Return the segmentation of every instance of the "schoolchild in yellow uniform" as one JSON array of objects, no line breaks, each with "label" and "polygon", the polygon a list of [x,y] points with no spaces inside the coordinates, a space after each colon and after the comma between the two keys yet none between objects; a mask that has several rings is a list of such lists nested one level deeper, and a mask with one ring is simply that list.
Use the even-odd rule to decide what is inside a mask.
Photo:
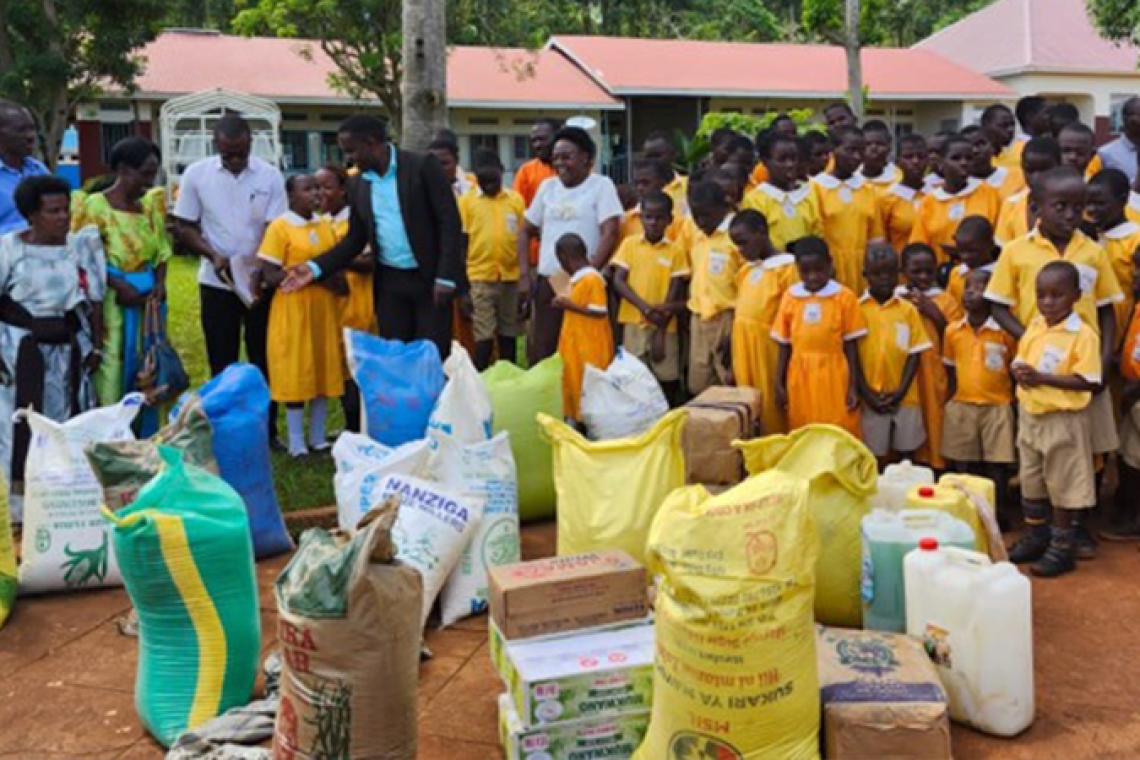
[{"label": "schoolchild in yellow uniform", "polygon": [[[327,400],[343,396],[345,363],[341,333],[342,308],[339,297],[347,292],[342,279],[331,284],[324,283],[294,292],[277,292],[271,305],[268,329],[268,363],[271,398],[286,405],[290,455],[295,458],[330,448],[326,438]],[[321,202],[321,191],[314,177],[296,174],[286,181],[290,211],[271,222],[267,228],[258,252],[266,281],[275,286],[282,282],[287,269],[309,262],[337,243],[332,223],[317,213]],[[306,403],[310,411],[310,425],[307,445],[304,430],[304,415]]]},{"label": "schoolchild in yellow uniform", "polygon": [[899,268],[898,254],[886,244],[875,244],[868,249],[864,273],[869,289],[858,301],[868,332],[859,342],[860,391],[863,440],[884,468],[894,453],[899,459],[913,459],[915,452],[927,439],[915,382],[921,354],[932,348],[916,308],[898,294]]},{"label": "schoolchild in yellow uniform", "polygon": [[1096,139],[1093,129],[1078,121],[1067,124],[1059,130],[1056,137],[1061,153],[1061,164],[1067,166],[1077,169],[1087,180],[1103,169],[1096,148]]},{"label": "schoolchild in yellow uniform", "polygon": [[689,178],[675,171],[674,167],[677,159],[677,148],[671,135],[663,130],[653,130],[646,137],[643,143],[643,156],[644,160],[660,162],[670,170],[670,178],[662,189],[674,200],[674,217],[681,218],[688,214],[687,198],[689,183]]},{"label": "schoolchild in yellow uniform", "polygon": [[1117,169],[1107,169],[1097,174],[1088,182],[1086,216],[1096,229],[1098,242],[1106,251],[1124,298],[1115,305],[1117,339],[1115,348],[1120,349],[1135,305],[1133,294],[1134,276],[1134,256],[1140,245],[1140,225],[1127,219],[1125,213],[1129,190],[1129,183],[1126,175]]},{"label": "schoolchild in yellow uniform", "polygon": [[557,350],[564,363],[563,382],[563,411],[565,418],[573,423],[580,423],[580,410],[583,380],[586,365],[590,364],[603,371],[610,365],[614,356],[613,332],[608,319],[607,293],[605,278],[590,264],[586,244],[577,234],[567,233],[556,242],[556,253],[560,266],[570,277],[571,287],[569,296],[557,295],[552,302],[553,307],[565,311]]},{"label": "schoolchild in yellow uniform", "polygon": [[907,284],[899,292],[918,309],[926,334],[934,349],[921,355],[918,378],[919,397],[928,438],[916,454],[916,460],[940,470],[946,468],[941,453],[941,446],[945,405],[948,397],[948,382],[944,366],[941,361],[943,336],[948,325],[962,317],[962,310],[956,300],[936,285],[937,265],[933,252],[924,244],[911,244],[904,250],[902,258],[903,271]]},{"label": "schoolchild in yellow uniform", "polygon": [[[1110,525],[1099,533],[1103,539],[1115,541],[1140,541],[1140,315],[1140,304],[1132,314],[1119,362],[1124,384],[1120,405],[1120,452],[1119,483],[1115,501],[1115,508]],[[1140,289],[1140,279],[1134,276],[1134,288]]]},{"label": "schoolchild in yellow uniform", "polygon": [[688,379],[688,391],[696,395],[715,384],[730,384],[730,359],[733,313],[736,305],[738,274],[745,262],[733,243],[729,234],[731,219],[728,200],[723,189],[714,182],[702,181],[691,188],[690,201],[693,222],[688,227],[689,259],[692,271],[688,308],[691,313],[690,348]]},{"label": "schoolchild in yellow uniform", "polygon": [[777,115],[770,125],[756,136],[755,145],[758,159],[751,176],[751,184],[753,189],[771,180],[769,163],[773,140],[778,137],[783,137],[795,141],[798,137],[798,127],[793,119],[785,113]]},{"label": "schoolchild in yellow uniform", "polygon": [[858,128],[848,127],[839,131],[838,142],[833,152],[834,166],[830,171],[814,177],[813,186],[824,238],[835,264],[835,277],[843,286],[860,293],[865,285],[862,275],[863,259],[868,244],[885,239],[875,189],[857,173],[863,159],[865,144],[863,133]]},{"label": "schoolchild in yellow uniform", "polygon": [[478,186],[459,199],[459,209],[464,231],[468,239],[467,268],[472,306],[473,335],[475,343],[474,365],[481,370],[490,365],[497,344],[499,359],[514,363],[516,359],[517,338],[521,333],[518,317],[518,281],[520,277],[517,247],[519,229],[524,222],[526,209],[521,195],[503,187],[503,167],[496,152],[482,149],[474,158],[474,170]]},{"label": "schoolchild in yellow uniform", "polygon": [[621,299],[617,322],[623,326],[623,348],[630,354],[646,364],[662,386],[669,401],[679,401],[680,381],[680,348],[677,329],[677,316],[684,312],[687,282],[691,272],[686,254],[679,244],[668,237],[666,230],[672,225],[672,199],[662,191],[648,193],[641,201],[642,235],[623,240],[611,263],[614,270],[613,288]]},{"label": "schoolchild in yellow uniform", "polygon": [[964,306],[965,281],[970,272],[981,269],[989,273],[993,272],[1000,249],[995,243],[993,226],[986,218],[979,216],[969,216],[964,219],[955,232],[954,249],[955,256],[960,263],[951,269],[946,290],[950,297],[960,306]]},{"label": "schoolchild in yellow uniform", "polygon": [[793,241],[809,236],[819,236],[822,231],[816,200],[810,183],[799,181],[800,152],[796,138],[776,134],[771,138],[767,161],[769,178],[745,196],[742,208],[756,210],[765,217],[773,247],[779,251],[786,251]]},{"label": "schoolchild in yellow uniform", "polygon": [[734,164],[739,170],[740,193],[741,199],[746,192],[754,188],[751,177],[756,161],[756,146],[748,136],[738,133],[733,136],[728,144],[728,158],[719,168]]},{"label": "schoolchild in yellow uniform", "polygon": [[[1036,299],[1040,310],[1022,336],[1012,370],[1016,382],[1020,411],[1018,442],[1023,515],[1028,529],[1010,550],[1010,561],[1030,564],[1035,576],[1053,577],[1076,570],[1078,514],[1097,505],[1089,409],[1092,394],[1104,383],[1099,337],[1073,310],[1081,295],[1080,273],[1071,262],[1054,260],[1042,267],[1036,275]],[[1080,174],[1070,170],[1079,181]]]},{"label": "schoolchild in yellow uniform", "polygon": [[1020,192],[1008,198],[1003,202],[995,230],[995,238],[999,245],[1005,245],[1025,235],[1036,226],[1036,213],[1030,204],[1030,188],[1044,173],[1060,165],[1061,159],[1060,148],[1051,137],[1037,137],[1028,141],[1021,153],[1022,170],[1027,182],[1027,187]]},{"label": "schoolchild in yellow uniform", "polygon": [[925,174],[928,160],[925,140],[918,134],[908,134],[899,139],[896,162],[900,173],[900,179],[881,193],[879,199],[879,209],[887,240],[898,254],[909,242],[921,203],[925,193]]},{"label": "schoolchild in yellow uniform", "polygon": [[983,129],[975,124],[962,129],[960,135],[971,143],[972,149],[970,168],[970,175],[995,189],[1002,201],[1025,188],[1025,178],[1019,169],[1015,168],[998,167],[994,165],[994,148]]},{"label": "schoolchild in yellow uniform", "polygon": [[941,167],[945,156],[946,147],[950,139],[958,136],[957,132],[950,130],[942,130],[926,139],[928,155],[927,168],[927,173],[924,179],[924,189],[927,194],[935,188],[941,186],[944,181],[941,171]]},{"label": "schoolchild in yellow uniform", "polygon": [[747,174],[742,165],[730,161],[723,164],[718,168],[709,172],[708,178],[721,187],[729,204],[729,213],[734,214],[740,210],[747,186]]},{"label": "schoolchild in yellow uniform", "polygon": [[940,265],[950,259],[946,246],[952,246],[955,231],[962,220],[971,215],[983,216],[994,223],[1000,210],[1001,200],[996,190],[979,179],[969,176],[969,168],[973,147],[963,137],[952,137],[947,140],[940,167],[943,184],[929,191],[922,200],[909,242],[925,244],[933,250]]},{"label": "schoolchild in yellow uniform", "polygon": [[[643,234],[641,205],[645,197],[655,192],[664,192],[667,185],[674,180],[675,175],[671,167],[660,161],[643,159],[634,163],[631,175],[631,181],[637,204],[626,211],[620,229],[619,238],[623,241],[628,238],[636,238]],[[685,221],[685,217],[680,208],[687,208],[687,204],[678,205],[674,200],[672,217],[672,221],[665,235],[675,242],[679,241],[681,228]]]},{"label": "schoolchild in yellow uniform", "polygon": [[863,163],[858,173],[877,190],[880,194],[900,180],[902,176],[901,170],[891,159],[893,140],[890,128],[882,120],[869,120],[862,127],[866,142]]},{"label": "schoolchild in yellow uniform", "polygon": [[794,257],[775,248],[770,238],[765,216],[753,209],[747,209],[734,216],[729,231],[735,245],[747,262],[739,271],[737,305],[734,317],[732,340],[732,370],[736,385],[756,388],[762,394],[762,433],[766,435],[788,432],[785,412],[776,402],[775,393],[778,350],[770,335],[782,298],[789,288],[799,280]]},{"label": "schoolchild in yellow uniform", "polygon": [[796,264],[801,281],[791,286],[782,299],[772,330],[772,337],[779,343],[776,379],[776,400],[786,410],[789,431],[815,423],[838,425],[857,437],[861,435],[858,391],[859,361],[857,341],[866,334],[866,324],[854,293],[832,278],[834,267],[825,242],[818,238],[805,238],[795,245]]},{"label": "schoolchild in yellow uniform", "polygon": [[1005,514],[1009,466],[1016,462],[1016,436],[1013,403],[1013,388],[1010,367],[1017,350],[1017,342],[993,320],[990,302],[983,297],[992,273],[982,268],[974,268],[964,278],[964,300],[966,316],[948,326],[944,337],[942,358],[948,375],[948,401],[945,411],[941,453],[954,471],[982,475],[994,481],[998,496],[998,511],[1003,523],[1008,524],[1009,515]]},{"label": "schoolchild in yellow uniform", "polygon": [[825,133],[814,131],[809,131],[799,138],[801,164],[800,169],[800,181],[809,181],[826,172],[832,165],[832,158],[834,147],[829,137]]},{"label": "schoolchild in yellow uniform", "polygon": [[993,162],[995,166],[1015,169],[1020,166],[1020,151],[1023,145],[1016,137],[1017,126],[1014,114],[1006,105],[994,104],[986,108],[981,115],[980,124],[992,146],[994,155]]}]

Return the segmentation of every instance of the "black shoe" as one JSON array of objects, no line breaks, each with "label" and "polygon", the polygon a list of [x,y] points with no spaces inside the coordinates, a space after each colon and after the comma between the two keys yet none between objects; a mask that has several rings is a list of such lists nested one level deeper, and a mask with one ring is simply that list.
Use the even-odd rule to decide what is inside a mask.
[{"label": "black shoe", "polygon": [[1096,558],[1098,551],[1099,543],[1089,530],[1082,526],[1074,528],[1074,534],[1073,547],[1077,560],[1091,560]]},{"label": "black shoe", "polygon": [[1021,564],[1040,560],[1046,553],[1049,548],[1051,540],[1051,532],[1049,526],[1044,525],[1030,526],[1026,531],[1009,549],[1009,561],[1016,564]]},{"label": "black shoe", "polygon": [[1031,574],[1044,578],[1053,578],[1073,571],[1077,569],[1076,553],[1073,547],[1064,548],[1056,543],[1052,543],[1042,557],[1030,567]]},{"label": "black shoe", "polygon": [[269,447],[271,451],[283,453],[288,452],[288,448],[280,439],[275,437],[270,439],[269,443]]},{"label": "black shoe", "polygon": [[1140,541],[1140,522],[1133,520],[1134,521],[1117,524],[1112,524],[1098,532],[1099,536],[1102,540],[1113,542],[1131,542]]}]

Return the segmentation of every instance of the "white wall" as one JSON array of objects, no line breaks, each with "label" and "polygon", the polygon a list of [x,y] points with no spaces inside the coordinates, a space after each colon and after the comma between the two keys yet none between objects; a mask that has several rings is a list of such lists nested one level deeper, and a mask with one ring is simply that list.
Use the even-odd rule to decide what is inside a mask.
[{"label": "white wall", "polygon": [[1117,75],[1109,76],[1089,75],[1023,74],[1007,77],[994,77],[1017,92],[1019,96],[1038,94],[1047,97],[1066,100],[1080,109],[1083,121],[1091,125],[1097,117],[1107,117],[1111,115],[1114,96],[1120,101],[1126,95],[1140,95],[1140,71],[1135,75]]}]

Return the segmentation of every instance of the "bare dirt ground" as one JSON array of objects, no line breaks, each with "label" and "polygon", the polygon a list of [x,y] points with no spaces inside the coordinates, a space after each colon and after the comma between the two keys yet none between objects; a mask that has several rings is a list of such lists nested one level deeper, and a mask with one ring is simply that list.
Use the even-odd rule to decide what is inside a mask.
[{"label": "bare dirt ground", "polygon": [[[1140,757],[1140,670],[1135,655],[1140,632],[1140,553],[1131,545],[1102,546],[1102,556],[1061,580],[1033,582],[1038,712],[1034,727],[1014,740],[999,740],[956,726],[953,733],[954,755],[960,760],[987,758],[1006,760],[1069,760]],[[130,602],[122,589],[19,600],[12,618],[0,635],[0,758],[31,759],[149,760],[163,757],[163,749],[147,735],[135,715],[133,696],[137,642],[119,634],[115,619],[128,611]],[[419,703],[421,760],[477,760],[502,758],[497,739],[496,696],[501,687],[487,656],[485,618],[477,618],[445,631],[432,631],[426,640],[436,656],[422,665]],[[259,565],[264,653],[274,646],[276,617],[271,586],[285,559],[278,559]],[[555,546],[553,524],[524,528],[524,555],[528,558],[549,555]]]}]

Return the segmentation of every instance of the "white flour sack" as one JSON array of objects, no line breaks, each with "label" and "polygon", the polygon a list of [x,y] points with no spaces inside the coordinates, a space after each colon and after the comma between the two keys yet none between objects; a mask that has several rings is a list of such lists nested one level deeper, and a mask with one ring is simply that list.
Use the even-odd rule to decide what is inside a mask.
[{"label": "white flour sack", "polygon": [[486,611],[489,601],[487,572],[489,567],[517,563],[520,559],[520,543],[518,501],[518,478],[508,433],[504,432],[489,441],[463,446],[451,439],[441,439],[432,459],[432,478],[450,488],[484,503],[484,511],[478,527],[444,588],[441,599],[442,625],[448,626],[465,617]]},{"label": "white flour sack", "polygon": [[380,486],[380,500],[392,494],[399,497],[399,513],[392,535],[397,548],[397,559],[416,569],[423,577],[423,606],[421,624],[426,624],[432,605],[477,529],[483,510],[483,501],[462,495],[441,485],[417,478],[400,475],[389,475]]},{"label": "white flour sack", "polygon": [[334,483],[339,527],[343,530],[353,529],[370,510],[380,505],[382,498],[379,494],[381,484],[391,474],[426,476],[430,453],[427,440],[413,441],[394,448],[377,442],[367,436],[346,432],[339,436],[332,452],[336,469]]},{"label": "white flour sack", "polygon": [[459,343],[453,341],[451,352],[443,367],[447,380],[428,421],[428,434],[434,449],[436,441],[453,439],[461,443],[476,443],[491,438],[493,408],[485,382],[479,374],[466,351]]},{"label": "white flour sack", "polygon": [[100,511],[103,498],[102,489],[84,454],[86,445],[135,439],[131,426],[143,403],[142,394],[131,394],[115,405],[92,410],[61,424],[31,411],[17,411],[17,417],[26,419],[31,429],[31,438],[26,462],[22,562],[19,567],[19,592],[23,594],[123,585],[111,543],[108,526]]}]

